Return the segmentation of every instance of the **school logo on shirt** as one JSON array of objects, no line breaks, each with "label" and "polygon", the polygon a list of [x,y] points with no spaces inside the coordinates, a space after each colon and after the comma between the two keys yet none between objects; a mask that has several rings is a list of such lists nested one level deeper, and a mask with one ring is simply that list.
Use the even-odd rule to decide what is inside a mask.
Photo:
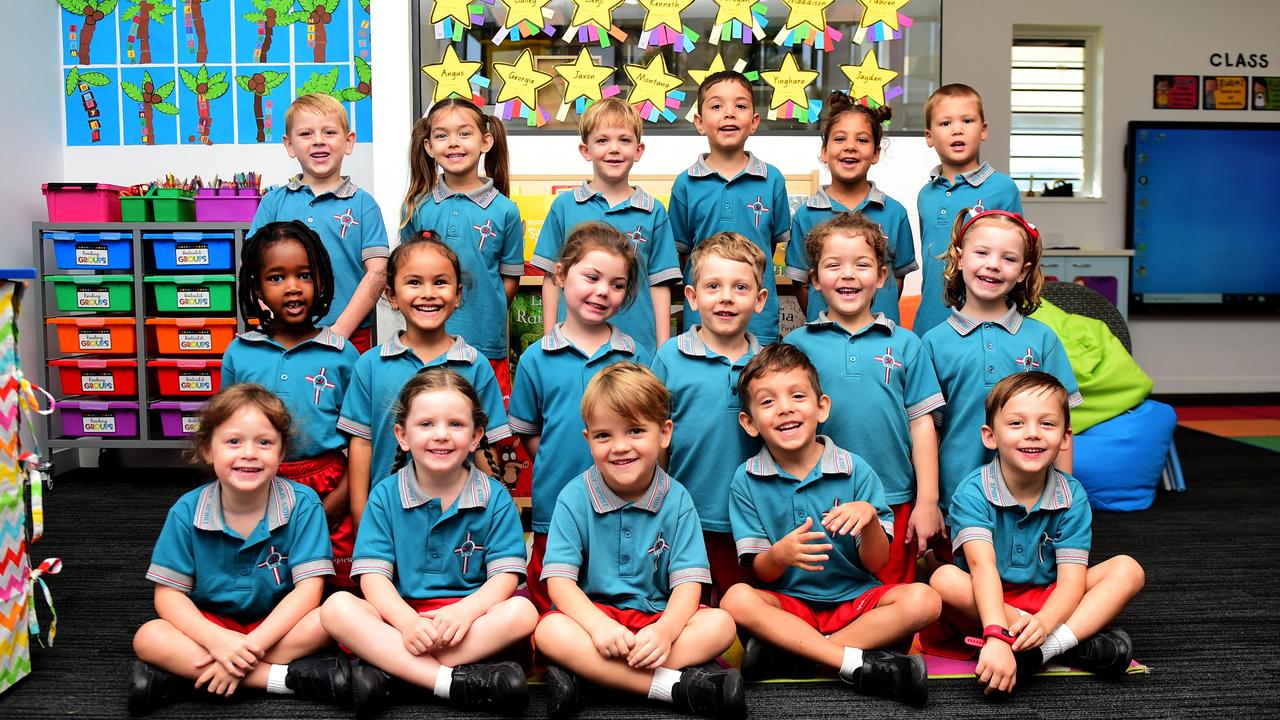
[{"label": "school logo on shirt", "polygon": [[322,367],[317,374],[305,376],[305,380],[313,385],[314,389],[314,404],[319,405],[322,392],[337,387],[326,376],[326,368]]},{"label": "school logo on shirt", "polygon": [[654,566],[654,570],[657,571],[660,565],[660,558],[663,553],[671,549],[670,545],[665,540],[660,530],[655,540],[646,553],[653,556]]},{"label": "school logo on shirt", "polygon": [[890,382],[891,378],[891,373],[893,369],[903,367],[902,363],[894,358],[892,352],[891,346],[886,348],[885,354],[875,356],[874,360],[882,364],[885,370],[885,380],[886,384]]},{"label": "school logo on shirt", "polygon": [[257,564],[258,568],[270,569],[277,587],[282,584],[281,567],[289,558],[275,549],[274,545],[272,545],[266,558],[261,562]]},{"label": "school logo on shirt", "polygon": [[469,565],[469,560],[473,553],[484,550],[484,546],[477,544],[472,538],[472,534],[468,530],[465,540],[452,551],[460,557],[462,565],[462,573],[466,575]]},{"label": "school logo on shirt", "polygon": [[643,233],[643,226],[637,226],[635,230],[626,234],[632,242],[633,248],[638,250],[641,245],[647,241]]},{"label": "school logo on shirt", "polygon": [[763,203],[762,197],[758,195],[754,202],[746,204],[746,208],[754,212],[754,226],[758,229],[762,215],[771,211],[771,209]]},{"label": "school logo on shirt", "polygon": [[346,208],[342,213],[333,215],[333,218],[339,222],[341,226],[340,233],[340,238],[345,239],[346,233],[349,228],[360,224],[354,217],[350,208]]},{"label": "school logo on shirt", "polygon": [[1024,356],[1015,359],[1015,363],[1022,365],[1024,370],[1028,372],[1040,367],[1040,363],[1036,360],[1032,347],[1027,347]]},{"label": "school logo on shirt", "polygon": [[488,219],[483,225],[473,225],[473,229],[477,230],[479,234],[478,249],[482,251],[486,240],[497,235],[497,231],[493,227],[492,219]]}]

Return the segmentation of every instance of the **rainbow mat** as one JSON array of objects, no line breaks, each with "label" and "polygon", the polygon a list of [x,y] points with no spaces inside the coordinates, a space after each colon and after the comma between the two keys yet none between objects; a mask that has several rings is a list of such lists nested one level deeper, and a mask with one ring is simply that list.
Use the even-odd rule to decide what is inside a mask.
[{"label": "rainbow mat", "polygon": [[1175,407],[1179,425],[1218,436],[1231,439],[1280,453],[1280,405],[1259,405],[1255,406],[1193,407]]}]

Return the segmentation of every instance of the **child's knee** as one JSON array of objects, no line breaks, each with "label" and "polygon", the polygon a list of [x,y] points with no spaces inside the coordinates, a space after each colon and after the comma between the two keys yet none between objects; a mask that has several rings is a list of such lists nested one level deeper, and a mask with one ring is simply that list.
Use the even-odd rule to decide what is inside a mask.
[{"label": "child's knee", "polygon": [[730,587],[724,594],[720,602],[720,608],[727,612],[734,620],[742,617],[749,612],[753,604],[759,600],[754,588],[744,583],[740,583]]},{"label": "child's knee", "polygon": [[164,643],[164,634],[173,627],[166,621],[161,619],[154,619],[141,626],[136,632],[133,639],[133,646],[136,656],[140,659],[150,662],[154,655],[153,650]]},{"label": "child's knee", "polygon": [[537,622],[533,635],[536,646],[545,652],[554,652],[573,634],[582,631],[575,621],[561,613],[551,613],[544,616]]},{"label": "child's knee", "polygon": [[902,594],[899,601],[908,612],[912,619],[921,626],[931,623],[938,619],[941,613],[942,602],[940,593],[929,585],[922,583],[911,583],[902,587]]},{"label": "child's knee", "polygon": [[509,629],[512,634],[530,635],[539,621],[538,613],[532,602],[522,596],[514,596],[504,601],[494,608],[499,614],[497,618],[503,626]]},{"label": "child's knee", "polygon": [[339,591],[330,596],[319,608],[319,618],[321,625],[327,629],[334,627],[334,624],[349,620],[355,612],[359,611],[358,605],[360,601],[357,597],[347,591]]},{"label": "child's knee", "polygon": [[941,565],[932,574],[929,581],[929,587],[944,600],[954,597],[958,593],[966,593],[971,592],[971,584],[968,575],[954,565]]},{"label": "child's knee", "polygon": [[1145,586],[1145,570],[1133,557],[1122,555],[1115,558],[1115,573],[1135,594]]},{"label": "child's knee", "polygon": [[735,636],[737,628],[734,620],[730,613],[720,608],[701,608],[696,612],[694,617],[709,637],[718,638],[731,638]]}]

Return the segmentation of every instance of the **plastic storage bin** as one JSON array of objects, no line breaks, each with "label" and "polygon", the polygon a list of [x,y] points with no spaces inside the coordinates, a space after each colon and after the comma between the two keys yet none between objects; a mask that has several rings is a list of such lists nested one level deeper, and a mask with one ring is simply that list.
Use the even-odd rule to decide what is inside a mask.
[{"label": "plastic storage bin", "polygon": [[221,389],[221,359],[158,359],[147,361],[147,367],[154,370],[160,395],[178,397],[203,397],[215,394]]},{"label": "plastic storage bin", "polygon": [[68,358],[49,361],[50,366],[58,370],[63,395],[135,396],[137,392],[137,361],[132,359],[111,359]]},{"label": "plastic storage bin", "polygon": [[149,191],[145,196],[120,196],[121,216],[125,222],[190,222],[195,220],[194,200],[189,192],[176,188],[160,188]]},{"label": "plastic storage bin", "polygon": [[56,267],[63,270],[131,270],[133,266],[131,234],[126,232],[75,232],[47,231],[42,234],[46,242],[52,241],[54,245]]},{"label": "plastic storage bin", "polygon": [[57,310],[69,312],[83,311],[104,312],[129,312],[133,311],[134,279],[133,275],[52,275],[44,278],[54,286]]},{"label": "plastic storage bin", "polygon": [[204,407],[206,403],[197,401],[157,401],[150,404],[150,409],[157,412],[160,420],[161,433],[164,437],[171,438],[185,437],[199,429],[199,413]]},{"label": "plastic storage bin", "polygon": [[181,270],[185,271],[232,270],[233,233],[228,232],[190,232],[144,233],[143,238],[150,248],[150,253],[158,270]]},{"label": "plastic storage bin", "polygon": [[47,323],[56,328],[59,350],[64,353],[74,354],[79,353],[121,355],[131,355],[137,352],[137,330],[135,318],[58,317],[48,319]]},{"label": "plastic storage bin", "polygon": [[120,186],[94,183],[47,183],[42,185],[42,191],[46,198],[49,222],[117,222],[121,220],[120,194],[125,188]]},{"label": "plastic storage bin", "polygon": [[195,200],[196,221],[201,222],[241,222],[248,223],[252,221],[262,197],[256,188],[202,188],[197,193]]},{"label": "plastic storage bin", "polygon": [[204,313],[230,313],[234,311],[234,293],[235,275],[184,275],[150,276],[144,277],[144,282],[151,286],[158,312]]},{"label": "plastic storage bin", "polygon": [[135,401],[116,400],[112,401],[72,400],[60,400],[57,407],[61,414],[63,435],[67,437],[136,437],[138,433],[138,419],[139,403]]},{"label": "plastic storage bin", "polygon": [[235,337],[236,329],[236,318],[150,318],[145,321],[146,325],[152,328],[156,348],[159,354],[190,356],[222,355]]}]

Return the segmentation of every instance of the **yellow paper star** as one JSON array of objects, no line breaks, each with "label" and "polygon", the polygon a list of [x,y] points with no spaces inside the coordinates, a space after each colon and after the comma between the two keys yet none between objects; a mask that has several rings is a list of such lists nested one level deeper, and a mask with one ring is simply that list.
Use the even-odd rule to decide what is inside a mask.
[{"label": "yellow paper star", "polygon": [[647,66],[629,64],[625,66],[625,70],[633,85],[627,99],[627,103],[636,103],[647,100],[660,109],[665,108],[668,92],[681,86],[682,80],[668,72],[662,54],[655,54]]},{"label": "yellow paper star", "polygon": [[646,32],[655,28],[660,24],[664,24],[676,31],[683,32],[683,25],[680,14],[694,2],[694,0],[638,0],[639,4],[645,9],[646,13],[643,23],[642,31]]},{"label": "yellow paper star", "polygon": [[611,17],[613,10],[622,4],[623,0],[574,0],[574,12],[569,24],[573,26],[579,26],[589,23],[594,23],[599,26],[607,29],[611,27],[612,23]]},{"label": "yellow paper star", "polygon": [[690,69],[686,71],[695,84],[701,85],[706,77],[717,72],[724,71],[726,67],[722,57],[718,53],[709,67],[704,70],[698,70]]},{"label": "yellow paper star", "polygon": [[891,81],[898,76],[897,72],[879,66],[874,50],[870,50],[860,65],[841,65],[840,69],[850,81],[850,97],[855,100],[865,97],[881,105],[885,104],[884,87]]},{"label": "yellow paper star", "polygon": [[582,97],[595,101],[602,100],[601,85],[614,72],[612,67],[596,65],[584,47],[574,62],[554,66],[555,71],[566,81],[563,103],[570,103]]},{"label": "yellow paper star", "polygon": [[785,29],[791,29],[803,23],[807,23],[819,32],[826,29],[825,11],[835,0],[783,0],[784,4],[788,7],[789,13],[784,25]]},{"label": "yellow paper star", "polygon": [[780,70],[760,72],[760,77],[768,84],[775,89],[770,103],[770,109],[776,109],[789,100],[799,107],[808,108],[808,100],[805,90],[820,74],[816,71],[800,69],[794,55],[789,54],[784,57]]},{"label": "yellow paper star", "polygon": [[543,9],[551,0],[501,0],[502,4],[506,6],[507,10],[506,18],[503,22],[503,28],[511,28],[516,26],[518,22],[525,20],[540,28],[544,26],[546,21],[542,13]]},{"label": "yellow paper star", "polygon": [[500,103],[516,98],[526,105],[533,107],[537,105],[537,92],[552,81],[553,76],[538,70],[534,67],[530,49],[524,49],[514,64],[496,62],[491,65],[494,71],[504,83],[496,102]]},{"label": "yellow paper star", "polygon": [[721,25],[736,19],[748,28],[754,24],[751,8],[761,0],[718,0],[718,10],[713,26]]},{"label": "yellow paper star", "polygon": [[433,6],[430,22],[434,24],[441,22],[447,18],[451,18],[459,22],[465,27],[471,27],[471,14],[468,7],[473,0],[436,0]]},{"label": "yellow paper star", "polygon": [[482,68],[482,62],[469,62],[460,60],[453,46],[448,45],[441,61],[433,65],[424,65],[420,69],[437,83],[433,95],[433,102],[438,102],[454,94],[470,99],[473,95],[469,79]]},{"label": "yellow paper star", "polygon": [[898,15],[899,9],[907,4],[910,0],[858,0],[864,9],[860,22],[860,27],[866,28],[877,22],[883,22],[894,30],[899,30]]}]

